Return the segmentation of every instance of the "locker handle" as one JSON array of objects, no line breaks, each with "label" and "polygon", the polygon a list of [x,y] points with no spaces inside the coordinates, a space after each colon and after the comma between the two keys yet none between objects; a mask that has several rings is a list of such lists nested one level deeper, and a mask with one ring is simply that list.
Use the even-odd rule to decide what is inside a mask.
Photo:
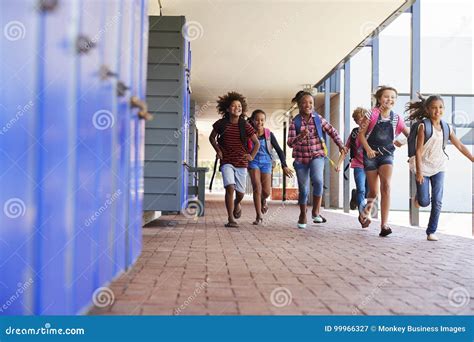
[{"label": "locker handle", "polygon": [[96,42],[84,35],[80,35],[77,37],[76,44],[76,49],[77,53],[82,54],[86,54],[91,50],[97,46]]},{"label": "locker handle", "polygon": [[133,108],[139,108],[138,115],[140,119],[145,119],[143,120],[149,121],[153,119],[153,117],[148,111],[147,104],[136,96],[132,96],[130,101],[132,109]]}]

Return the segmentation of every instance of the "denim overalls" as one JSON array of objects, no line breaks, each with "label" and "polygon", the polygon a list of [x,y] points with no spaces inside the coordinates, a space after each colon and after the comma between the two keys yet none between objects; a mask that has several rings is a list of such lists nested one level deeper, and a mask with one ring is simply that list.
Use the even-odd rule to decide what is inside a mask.
[{"label": "denim overalls", "polygon": [[390,120],[386,121],[382,121],[382,115],[380,113],[376,123],[367,141],[372,150],[376,151],[378,154],[372,159],[368,158],[367,154],[364,150],[364,167],[366,171],[370,171],[377,170],[381,166],[386,164],[391,165],[393,164],[393,155],[395,148],[393,143],[394,139],[394,126],[393,128],[394,114],[392,110],[390,113]]},{"label": "denim overalls", "polygon": [[272,171],[272,158],[269,154],[267,146],[267,142],[264,135],[258,137],[260,143],[260,147],[254,159],[249,162],[248,169],[260,169],[260,173],[270,174]]}]

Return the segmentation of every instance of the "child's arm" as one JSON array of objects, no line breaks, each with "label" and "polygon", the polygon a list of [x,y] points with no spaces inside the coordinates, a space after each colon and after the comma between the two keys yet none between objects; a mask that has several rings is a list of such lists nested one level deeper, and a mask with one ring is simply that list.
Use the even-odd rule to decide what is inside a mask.
[{"label": "child's arm", "polygon": [[376,156],[376,152],[373,150],[371,148],[368,144],[366,137],[366,135],[370,121],[370,119],[365,117],[363,122],[360,126],[358,137],[369,158],[373,158]]},{"label": "child's arm", "polygon": [[451,130],[450,135],[450,137],[449,137],[453,145],[465,156],[472,162],[474,162],[474,158],[470,151],[468,149],[455,135],[453,130]]},{"label": "child's arm", "polygon": [[214,149],[215,149],[218,159],[222,159],[223,157],[222,151],[216,141],[217,133],[215,129],[213,129],[209,137],[209,140]]},{"label": "child's arm", "polygon": [[419,184],[423,184],[424,178],[422,174],[422,163],[421,163],[424,146],[425,133],[424,130],[424,124],[420,124],[418,128],[418,131],[416,145],[415,159],[416,167],[416,180]]},{"label": "child's arm", "polygon": [[338,161],[337,162],[335,167],[335,171],[338,172],[341,170],[341,166],[346,156],[345,150],[344,150],[340,152]]},{"label": "child's arm", "polygon": [[252,161],[257,153],[260,147],[260,144],[256,134],[254,134],[249,138],[252,140],[253,144],[253,148],[250,154],[246,154],[246,158],[248,161]]}]

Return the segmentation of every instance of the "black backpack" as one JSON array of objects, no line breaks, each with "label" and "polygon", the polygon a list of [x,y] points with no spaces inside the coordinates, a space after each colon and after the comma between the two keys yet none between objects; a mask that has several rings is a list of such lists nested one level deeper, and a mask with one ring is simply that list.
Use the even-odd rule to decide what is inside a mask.
[{"label": "black backpack", "polygon": [[350,168],[350,164],[352,160],[357,154],[356,140],[359,133],[359,127],[356,127],[351,131],[350,136],[350,151],[349,149],[350,157],[349,162],[344,169],[343,175],[344,179],[348,180],[348,176],[346,174],[347,170]]},{"label": "black backpack", "polygon": [[[433,128],[432,123],[430,119],[426,118],[425,120],[413,122],[410,128],[410,132],[408,138],[408,158],[415,156],[416,152],[416,142],[418,131],[419,126],[422,122],[424,125],[424,129],[425,135],[424,140],[424,144],[430,139],[433,133]],[[445,148],[449,139],[450,129],[448,124],[441,119],[441,125],[443,133],[443,151],[447,156]]]},{"label": "black backpack", "polygon": [[[217,142],[219,146],[224,146],[224,137],[226,129],[230,121],[228,118],[223,118],[218,121],[217,138]],[[240,139],[244,147],[247,148],[247,142],[246,127],[247,121],[243,115],[241,115],[238,122],[239,126]],[[214,178],[216,173],[218,160],[217,155],[216,156],[214,164],[213,173],[210,182],[209,189],[211,192]]]}]

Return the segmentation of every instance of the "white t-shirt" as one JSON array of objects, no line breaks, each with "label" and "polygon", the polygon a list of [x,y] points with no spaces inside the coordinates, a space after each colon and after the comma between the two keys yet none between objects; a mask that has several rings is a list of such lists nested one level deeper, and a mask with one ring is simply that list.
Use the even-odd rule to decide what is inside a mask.
[{"label": "white t-shirt", "polygon": [[[448,158],[443,150],[443,133],[442,129],[438,130],[433,126],[433,133],[429,140],[425,143],[422,155],[421,166],[422,164],[422,175],[426,177],[430,177],[440,172],[444,172],[446,168],[446,163]],[[410,170],[416,174],[416,163],[415,156],[412,156],[409,160]],[[450,134],[451,132],[451,126],[450,128]]]}]

